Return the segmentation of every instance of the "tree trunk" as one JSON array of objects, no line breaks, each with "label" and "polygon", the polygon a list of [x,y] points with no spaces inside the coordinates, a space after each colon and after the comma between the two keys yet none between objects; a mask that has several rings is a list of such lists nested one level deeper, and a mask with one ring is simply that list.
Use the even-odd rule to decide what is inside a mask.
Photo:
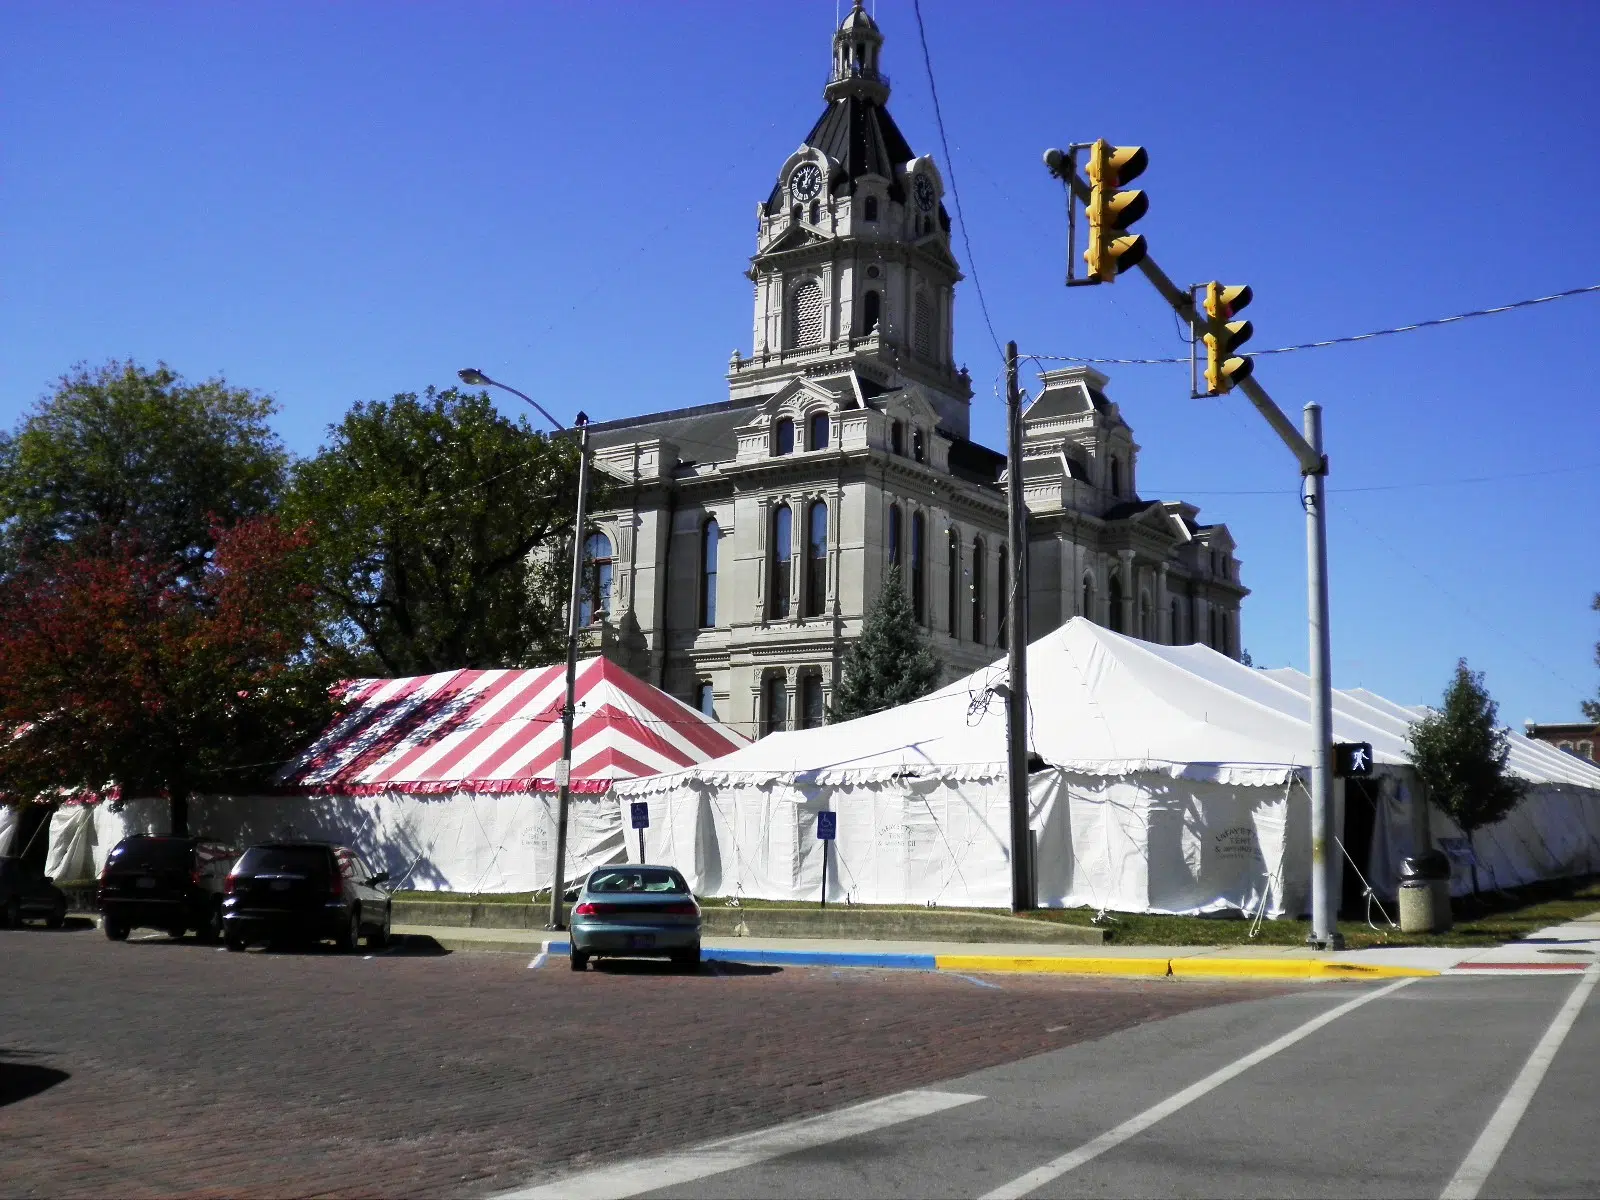
[{"label": "tree trunk", "polygon": [[1474,837],[1472,830],[1466,830],[1466,834],[1471,854],[1470,870],[1471,874],[1474,898],[1477,899],[1479,895],[1479,884]]},{"label": "tree trunk", "polygon": [[169,794],[170,828],[171,837],[188,837],[188,804],[189,796],[186,789],[172,788]]}]

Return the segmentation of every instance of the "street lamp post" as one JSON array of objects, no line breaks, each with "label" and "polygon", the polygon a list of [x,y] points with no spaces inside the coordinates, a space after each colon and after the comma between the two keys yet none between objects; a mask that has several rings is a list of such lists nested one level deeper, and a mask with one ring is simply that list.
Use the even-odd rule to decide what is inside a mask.
[{"label": "street lamp post", "polygon": [[[564,894],[564,870],[570,802],[571,766],[574,732],[576,672],[580,632],[579,603],[581,598],[587,511],[589,458],[589,436],[587,415],[579,411],[575,422],[578,432],[580,455],[577,506],[575,517],[573,559],[569,597],[565,697],[562,718],[563,731],[562,754],[557,767],[558,801],[557,832],[547,929],[565,929]],[[517,396],[533,407],[561,432],[567,428],[539,404],[521,391],[494,380],[474,367],[457,371],[463,383],[474,387],[493,386]]]}]

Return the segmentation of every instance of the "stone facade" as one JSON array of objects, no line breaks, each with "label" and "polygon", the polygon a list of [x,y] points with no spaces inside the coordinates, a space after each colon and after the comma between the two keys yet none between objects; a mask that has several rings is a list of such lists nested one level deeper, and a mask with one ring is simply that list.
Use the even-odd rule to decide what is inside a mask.
[{"label": "stone facade", "polygon": [[1600,723],[1589,722],[1569,723],[1538,723],[1530,721],[1525,723],[1526,736],[1541,741],[1591,762],[1600,761],[1596,755],[1596,749],[1600,744]]},{"label": "stone facade", "polygon": [[[821,722],[846,648],[876,600],[889,565],[897,563],[949,679],[1000,659],[1005,645],[1006,488],[1005,457],[970,440],[971,380],[953,361],[954,290],[962,276],[951,249],[942,178],[931,159],[913,154],[884,107],[890,87],[877,66],[883,36],[859,5],[837,31],[825,112],[758,208],[758,243],[747,276],[755,287],[752,353],[733,353],[726,401],[590,426],[596,462],[617,484],[618,506],[594,517],[590,650],[602,649],[651,682],[751,734]],[[1138,497],[1137,445],[1100,372],[1079,367],[1043,374],[1041,392],[1024,410],[1024,486],[1028,512],[1028,637],[1037,638],[1076,614],[1152,641],[1208,643],[1237,658],[1242,585],[1233,541],[1224,526],[1200,524],[1194,505]]]}]

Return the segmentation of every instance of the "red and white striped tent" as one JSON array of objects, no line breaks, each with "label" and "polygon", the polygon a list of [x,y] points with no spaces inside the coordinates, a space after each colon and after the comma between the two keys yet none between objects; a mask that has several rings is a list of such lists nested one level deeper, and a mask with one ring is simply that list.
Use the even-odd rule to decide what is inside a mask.
[{"label": "red and white striped tent", "polygon": [[[297,794],[369,796],[392,791],[427,796],[453,792],[500,793],[554,790],[561,749],[566,667],[509,670],[463,670],[403,678],[356,680],[344,685],[345,710],[315,743],[279,775],[279,785]],[[745,746],[747,739],[602,657],[578,663],[571,790],[591,794],[608,791],[612,780],[636,778],[703,763]]]}]

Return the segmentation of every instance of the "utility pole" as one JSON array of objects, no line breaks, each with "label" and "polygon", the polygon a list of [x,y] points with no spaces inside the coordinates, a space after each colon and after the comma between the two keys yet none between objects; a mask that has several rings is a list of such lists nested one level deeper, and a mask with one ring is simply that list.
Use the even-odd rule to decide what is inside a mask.
[{"label": "utility pole", "polygon": [[1017,344],[1009,341],[1006,351],[1008,441],[1008,500],[1009,578],[1001,582],[1008,592],[1008,673],[1007,722],[1012,884],[1012,911],[1021,912],[1035,908],[1037,903],[1031,838],[1028,767],[1026,655],[1028,635],[1026,623],[1027,552],[1026,515],[1023,480],[1021,398],[1018,380]]},{"label": "utility pole", "polygon": [[[1192,295],[1177,287],[1148,254],[1142,238],[1124,234],[1126,226],[1143,215],[1148,206],[1136,192],[1107,196],[1106,191],[1144,171],[1147,161],[1140,148],[1094,145],[1045,152],[1045,164],[1052,174],[1063,180],[1090,215],[1091,279],[1074,279],[1070,248],[1068,285],[1113,281],[1119,273],[1135,265],[1190,328],[1193,342],[1206,341],[1217,372],[1208,378],[1216,395],[1238,386],[1295,457],[1307,485],[1303,497],[1307,523],[1310,675],[1312,878],[1312,929],[1307,942],[1320,949],[1342,950],[1345,944],[1330,906],[1336,888],[1337,859],[1329,853],[1334,841],[1331,763],[1332,729],[1331,660],[1326,545],[1325,481],[1330,467],[1322,450],[1320,406],[1306,405],[1303,437],[1252,374],[1252,359],[1220,359],[1249,336],[1248,328],[1223,324],[1230,312],[1198,313]],[[1076,151],[1090,148],[1094,190],[1077,176]],[[1234,308],[1249,303],[1249,288],[1225,289],[1214,283],[1208,290],[1208,301],[1238,292]]]},{"label": "utility pole", "polygon": [[561,759],[557,766],[558,800],[557,831],[547,929],[556,930],[565,929],[563,873],[567,839],[575,709],[575,684],[580,632],[580,601],[583,579],[589,463],[589,434],[586,415],[580,411],[575,422],[578,428],[580,457],[571,582],[569,596],[565,702],[563,710],[563,735]]}]

